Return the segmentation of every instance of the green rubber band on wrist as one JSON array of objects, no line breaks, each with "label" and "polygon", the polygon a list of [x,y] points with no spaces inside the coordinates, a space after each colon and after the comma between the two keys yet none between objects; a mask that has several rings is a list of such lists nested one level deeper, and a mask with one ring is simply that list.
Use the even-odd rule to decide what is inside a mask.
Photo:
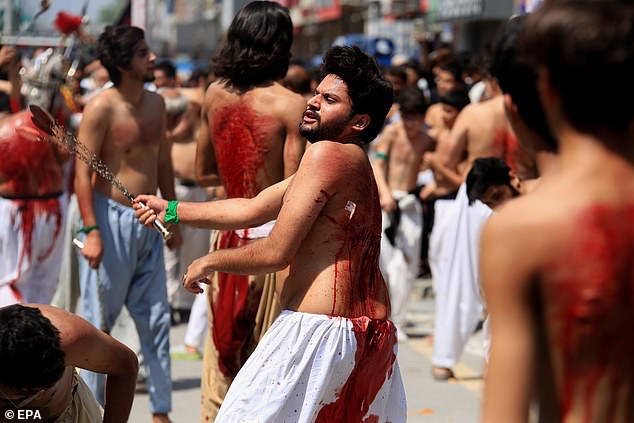
[{"label": "green rubber band on wrist", "polygon": [[177,211],[178,201],[174,200],[170,200],[169,202],[168,200],[168,205],[165,216],[165,222],[168,223],[173,223],[178,224],[180,220],[177,214]]},{"label": "green rubber band on wrist", "polygon": [[91,226],[87,226],[79,228],[76,232],[77,234],[82,233],[87,234],[93,231],[94,230],[98,230],[100,226],[96,225],[89,225]]},{"label": "green rubber band on wrist", "polygon": [[376,152],[374,152],[374,157],[378,159],[387,160],[389,156],[388,155],[387,153],[378,151]]}]

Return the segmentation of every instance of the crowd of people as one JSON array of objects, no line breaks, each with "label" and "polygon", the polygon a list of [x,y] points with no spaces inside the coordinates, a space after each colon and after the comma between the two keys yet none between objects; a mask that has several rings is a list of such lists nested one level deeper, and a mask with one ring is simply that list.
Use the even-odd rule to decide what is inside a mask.
[{"label": "crowd of people", "polygon": [[[429,46],[421,39],[421,58],[383,68],[357,47],[330,47],[317,71],[292,58],[293,25],[287,9],[273,1],[251,1],[237,12],[208,71],[197,71],[184,83],[170,60],[158,60],[147,44],[143,30],[132,26],[108,26],[96,41],[96,56],[64,81],[52,77],[40,86],[49,94],[33,96],[34,81],[20,80],[21,51],[10,45],[0,48],[0,67],[6,80],[0,84],[0,383],[0,411],[37,410],[33,421],[78,422],[126,422],[139,384],[147,387],[152,422],[168,422],[172,406],[171,359],[184,356],[202,359],[200,421],[235,422],[406,422],[407,402],[398,362],[398,344],[408,342],[408,312],[416,278],[428,274],[433,280],[435,319],[431,376],[438,381],[450,380],[469,338],[484,320],[485,381],[482,422],[528,422],[530,411],[544,422],[631,422],[634,418],[634,313],[634,147],[634,111],[627,94],[634,94],[634,6],[628,0],[548,0],[534,13],[509,19],[482,52],[467,59],[447,46]],[[47,109],[94,155],[90,164],[48,140],[60,134],[31,119],[31,103]],[[57,63],[54,50],[34,50],[32,62],[42,71]],[[169,346],[170,326],[188,322],[183,346]],[[95,174],[95,163],[109,168],[119,184]],[[168,227],[167,235],[154,229],[157,221]],[[603,89],[580,89],[601,80]]]}]

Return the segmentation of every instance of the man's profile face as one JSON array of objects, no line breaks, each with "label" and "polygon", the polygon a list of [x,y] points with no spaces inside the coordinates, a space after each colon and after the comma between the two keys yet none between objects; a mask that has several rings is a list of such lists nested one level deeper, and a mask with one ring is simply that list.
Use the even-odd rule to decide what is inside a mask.
[{"label": "man's profile face", "polygon": [[154,80],[153,66],[156,56],[150,50],[145,40],[141,40],[134,49],[133,54],[128,71],[133,78],[146,82],[150,82]]},{"label": "man's profile face", "polygon": [[172,81],[165,73],[162,69],[155,69],[153,71],[154,83],[157,88],[169,87],[173,87]]},{"label": "man's profile face", "polygon": [[448,128],[452,128],[454,124],[459,113],[459,109],[449,104],[441,103],[441,117],[444,125]]},{"label": "man's profile face", "polygon": [[299,126],[300,134],[306,138],[309,142],[314,142],[322,140],[340,140],[353,134],[351,127],[352,105],[345,82],[335,75],[329,74],[322,81],[315,90],[315,94],[312,98],[308,100],[307,107]]},{"label": "man's profile face", "polygon": [[436,80],[435,80],[438,93],[439,96],[443,96],[449,92],[458,88],[458,83],[452,73],[446,70],[440,69],[437,73]]}]

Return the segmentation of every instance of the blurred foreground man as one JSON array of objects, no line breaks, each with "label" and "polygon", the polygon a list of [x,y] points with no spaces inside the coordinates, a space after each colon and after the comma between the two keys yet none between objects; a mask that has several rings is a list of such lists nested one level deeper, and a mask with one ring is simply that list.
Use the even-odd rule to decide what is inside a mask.
[{"label": "blurred foreground man", "polygon": [[[482,250],[482,279],[491,321],[492,337],[490,364],[486,378],[484,422],[527,422],[530,400],[537,397],[543,421],[572,422],[630,422],[634,417],[634,247],[634,107],[632,103],[615,99],[613,93],[619,92],[629,99],[634,92],[634,4],[622,1],[593,2],[570,0],[545,3],[527,22],[522,37],[524,52],[536,65],[538,73],[538,89],[548,123],[559,145],[560,162],[558,171],[544,176],[540,184],[531,194],[511,203],[490,219],[483,233]],[[602,81],[602,89],[589,92],[578,88],[589,80]]]}]

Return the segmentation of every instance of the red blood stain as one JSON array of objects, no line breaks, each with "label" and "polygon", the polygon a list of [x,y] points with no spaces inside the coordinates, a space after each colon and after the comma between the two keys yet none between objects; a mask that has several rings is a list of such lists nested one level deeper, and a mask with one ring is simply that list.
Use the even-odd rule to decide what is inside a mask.
[{"label": "red blood stain", "polygon": [[273,118],[257,115],[250,106],[241,101],[226,106],[215,112],[212,127],[212,138],[218,167],[229,198],[247,198],[254,197],[262,189],[258,186],[257,179],[258,173],[262,168],[268,148],[266,144],[266,134],[270,133],[269,127],[273,122]]},{"label": "red blood stain", "polygon": [[391,321],[371,319],[367,317],[360,317],[351,320],[357,344],[354,367],[346,382],[337,393],[337,400],[322,407],[316,419],[316,423],[348,422],[353,423],[365,422],[370,423],[378,422],[378,416],[370,415],[364,419],[368,412],[369,408],[386,379],[391,377],[394,363],[396,359],[394,348],[396,341],[396,331]]},{"label": "red blood stain", "polygon": [[[229,198],[252,198],[260,192],[261,188],[257,182],[258,173],[262,170],[268,148],[266,135],[271,132],[269,126],[274,122],[272,118],[258,115],[251,107],[241,100],[216,111],[214,116],[208,116],[212,126],[212,140],[219,172]],[[252,331],[255,324],[255,317],[261,293],[253,292],[248,276],[222,273],[218,272],[219,285],[217,295],[211,306],[213,321],[212,338],[218,354],[219,368],[225,376],[232,377],[236,375],[246,356],[241,350]],[[230,230],[220,234],[219,248],[234,248],[248,243]]]},{"label": "red blood stain", "polygon": [[558,375],[559,380],[562,421],[571,415],[572,410],[583,406],[583,422],[596,421],[598,415],[601,422],[634,421],[634,294],[634,205],[621,210],[603,205],[593,205],[578,217],[576,237],[562,258],[554,262],[548,270],[549,277],[545,286],[545,303],[547,307],[551,343],[556,360],[562,366]]},{"label": "red blood stain", "polygon": [[517,162],[519,150],[519,144],[515,135],[506,129],[499,129],[495,131],[494,140],[494,147],[499,153],[499,157],[503,159],[506,162],[513,172],[517,172]]},{"label": "red blood stain", "polygon": [[[246,341],[252,333],[254,327],[257,310],[261,295],[261,290],[255,291],[249,282],[249,276],[218,272],[218,290],[215,298],[211,305],[211,310],[213,318],[212,338],[218,354],[218,362],[220,371],[227,377],[235,377],[248,355],[242,349]],[[235,248],[245,245],[248,241],[240,238],[232,231],[225,231],[220,234],[218,249]]]},{"label": "red blood stain", "polygon": [[[45,137],[43,133],[32,124],[29,111],[24,111],[3,120],[0,129],[0,180],[5,181],[5,195],[11,197],[27,197],[44,196],[54,193],[61,186],[62,174],[50,144],[44,141],[38,141],[37,137]],[[21,268],[24,258],[30,258],[33,250],[32,239],[36,221],[39,216],[54,216],[56,223],[56,229],[53,239],[57,239],[61,226],[61,213],[59,201],[56,196],[52,198],[36,199],[17,199],[11,200],[18,205],[17,213],[11,217],[13,225],[20,217],[23,240],[23,246],[18,263],[18,272]],[[43,260],[52,252],[55,245],[52,242],[48,249],[36,260]],[[13,287],[14,291],[20,297],[17,288]]]},{"label": "red blood stain", "polygon": [[[345,212],[342,217],[336,218],[325,215],[327,219],[333,223],[337,229],[336,238],[342,242],[341,246],[336,255],[333,282],[333,302],[332,315],[341,315],[347,317],[367,316],[375,318],[377,313],[376,307],[377,303],[385,303],[389,315],[389,302],[387,298],[387,287],[379,269],[379,265],[381,230],[381,213],[378,198],[378,189],[370,171],[356,178],[359,192],[363,193],[364,203],[357,205],[353,219],[350,219],[350,214]],[[323,195],[330,199],[332,195],[322,191]]]}]

